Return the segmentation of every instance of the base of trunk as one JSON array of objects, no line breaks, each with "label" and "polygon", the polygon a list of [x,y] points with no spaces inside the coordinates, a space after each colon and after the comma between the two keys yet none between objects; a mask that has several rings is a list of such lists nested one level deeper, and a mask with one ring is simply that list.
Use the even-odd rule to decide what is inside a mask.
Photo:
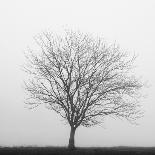
[{"label": "base of trunk", "polygon": [[71,128],[69,141],[68,148],[70,150],[74,150],[75,148],[74,139],[75,133],[75,129],[73,128]]},{"label": "base of trunk", "polygon": [[75,150],[76,149],[75,146],[72,146],[68,145],[68,149],[71,150]]}]

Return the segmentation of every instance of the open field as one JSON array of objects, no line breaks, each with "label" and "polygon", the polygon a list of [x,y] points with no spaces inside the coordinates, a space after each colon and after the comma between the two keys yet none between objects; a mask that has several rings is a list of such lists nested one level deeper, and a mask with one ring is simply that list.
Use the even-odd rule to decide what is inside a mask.
[{"label": "open field", "polygon": [[90,147],[92,148],[86,147],[79,147],[74,150],[69,150],[65,147],[0,147],[0,154],[5,154],[28,155],[96,155],[94,154],[101,155],[112,155],[110,154],[119,155],[143,155],[141,154],[153,155],[153,154],[155,155],[155,147]]}]

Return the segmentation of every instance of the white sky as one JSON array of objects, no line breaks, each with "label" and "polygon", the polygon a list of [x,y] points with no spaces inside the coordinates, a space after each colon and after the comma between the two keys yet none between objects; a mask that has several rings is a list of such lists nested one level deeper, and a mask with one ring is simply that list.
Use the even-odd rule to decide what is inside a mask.
[{"label": "white sky", "polygon": [[85,128],[81,127],[77,130],[75,138],[77,146],[114,146],[121,145],[144,146],[155,146],[155,137],[154,133],[155,129],[155,100],[154,96],[155,82],[155,75],[154,71],[155,63],[154,59],[155,55],[155,0],[69,0],[16,0],[12,1],[6,0],[0,0],[0,145],[58,145],[63,146],[68,144],[69,127],[62,122],[60,117],[51,111],[47,110],[43,106],[31,111],[26,109],[24,103],[24,90],[22,87],[23,80],[25,75],[21,70],[20,66],[23,62],[23,52],[27,47],[29,45],[33,44],[33,36],[45,30],[49,29],[57,31],[62,30],[67,27],[103,36],[107,41],[119,43],[121,47],[129,51],[138,53],[139,55],[137,62],[137,75],[142,75],[144,80],[148,80],[151,87],[145,91],[149,95],[143,101],[145,111],[145,117],[138,121],[141,124],[138,126],[134,126],[125,121],[106,119],[102,127]]}]

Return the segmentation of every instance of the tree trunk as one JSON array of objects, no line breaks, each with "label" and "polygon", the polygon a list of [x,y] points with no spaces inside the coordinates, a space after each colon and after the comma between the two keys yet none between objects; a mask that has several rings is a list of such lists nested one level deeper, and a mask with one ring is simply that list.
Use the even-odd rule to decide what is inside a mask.
[{"label": "tree trunk", "polygon": [[72,127],[71,128],[69,141],[68,148],[71,150],[75,149],[75,148],[74,140],[75,132],[76,129]]}]

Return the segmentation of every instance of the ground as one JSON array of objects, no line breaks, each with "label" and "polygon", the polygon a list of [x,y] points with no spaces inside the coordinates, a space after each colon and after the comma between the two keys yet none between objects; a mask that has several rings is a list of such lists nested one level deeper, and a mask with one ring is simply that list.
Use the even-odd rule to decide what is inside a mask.
[{"label": "ground", "polygon": [[69,150],[65,147],[1,147],[0,150],[0,155],[6,154],[10,154],[10,155],[14,154],[19,155],[97,155],[95,154],[100,155],[121,155],[144,155],[142,154],[153,155],[153,154],[155,155],[155,147],[102,147],[93,147],[89,148],[83,147],[84,148],[80,147],[79,149],[79,147],[74,150]]}]

